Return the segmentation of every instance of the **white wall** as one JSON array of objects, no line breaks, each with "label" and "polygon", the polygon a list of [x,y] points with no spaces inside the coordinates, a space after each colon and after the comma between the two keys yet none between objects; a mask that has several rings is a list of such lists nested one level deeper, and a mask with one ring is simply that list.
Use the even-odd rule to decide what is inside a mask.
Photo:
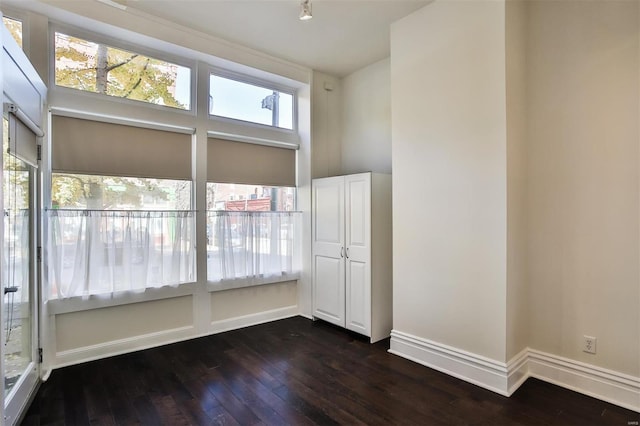
[{"label": "white wall", "polygon": [[370,65],[349,75],[342,80],[343,100],[343,110],[341,145],[341,166],[343,174],[366,172],[391,173],[391,100],[390,59],[388,58]]},{"label": "white wall", "polygon": [[503,2],[436,2],[393,24],[391,46],[393,209],[394,330],[455,347],[498,361],[505,361],[506,306],[506,159],[505,14]]},{"label": "white wall", "polygon": [[[531,331],[530,347],[640,377],[639,182],[639,52],[639,25],[638,2],[597,2],[529,2],[528,7],[528,41],[527,50],[528,76],[528,218]],[[597,337],[597,355],[591,355],[580,351],[584,334]]]}]

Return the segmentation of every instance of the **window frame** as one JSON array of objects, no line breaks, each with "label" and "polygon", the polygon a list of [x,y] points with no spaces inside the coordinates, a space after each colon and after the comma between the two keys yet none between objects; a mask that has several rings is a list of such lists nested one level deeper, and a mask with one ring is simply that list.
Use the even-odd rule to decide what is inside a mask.
[{"label": "window frame", "polygon": [[28,18],[27,14],[11,8],[9,7],[3,7],[2,16],[14,20],[22,22],[22,44],[21,48],[28,57],[30,52],[29,45],[30,47],[29,40],[30,42],[29,34],[30,34]]},{"label": "window frame", "polygon": [[[72,117],[174,131],[182,132],[189,129],[192,135],[204,131],[210,137],[299,150],[301,143],[299,120],[300,96],[306,97],[311,88],[309,83],[286,74],[282,75],[262,68],[259,64],[249,65],[199,50],[194,51],[182,45],[172,45],[161,37],[148,36],[122,26],[124,31],[136,35],[125,41],[107,28],[79,26],[76,22],[48,17],[47,33],[50,37],[47,46],[49,83],[52,102],[49,108],[49,115],[67,115]],[[134,100],[74,89],[55,85],[55,31],[92,42],[101,43],[186,67],[191,70],[190,110],[186,110]],[[288,129],[217,116],[209,114],[209,101],[202,102],[202,97],[210,95],[210,74],[292,95],[292,129]],[[203,270],[198,259],[196,265],[197,281],[181,284],[177,287],[148,288],[142,293],[118,293],[107,299],[90,296],[87,300],[75,298],[49,301],[53,313],[66,313],[154,300],[192,295],[203,289],[211,293],[228,289],[294,281],[300,278],[298,273],[289,276],[259,281],[237,281],[211,285],[206,278],[206,261]],[[51,208],[51,176],[49,147],[43,146],[45,170],[43,193],[44,202],[43,209]],[[191,206],[196,215],[196,228],[200,220],[197,215],[207,213],[197,209],[196,198],[200,182],[196,177],[197,166],[195,161],[192,165],[191,192]],[[296,209],[300,207],[299,187],[296,181]],[[29,28],[23,25],[25,45],[28,41]],[[125,105],[128,111],[124,115],[119,109]],[[296,153],[296,171],[300,163]]]},{"label": "window frame", "polygon": [[[169,54],[134,43],[131,43],[95,32],[87,31],[79,28],[50,21],[49,30],[49,87],[52,92],[68,93],[72,96],[84,96],[96,100],[120,103],[167,112],[196,116],[197,110],[197,61]],[[55,81],[55,54],[56,50],[55,37],[56,32],[82,39],[91,43],[102,44],[112,48],[124,50],[133,53],[143,55],[155,60],[163,61],[190,69],[190,108],[186,109],[156,104],[144,101],[115,96],[105,95],[98,93],[57,85]]]},{"label": "window frame", "polygon": [[292,87],[244,74],[212,66],[208,68],[207,83],[207,97],[211,96],[211,76],[214,75],[218,77],[250,85],[269,90],[277,91],[292,96],[292,128],[290,129],[239,119],[216,115],[211,113],[209,98],[207,98],[207,108],[206,115],[210,120],[225,123],[235,124],[245,127],[251,127],[259,129],[266,129],[290,135],[294,134],[298,134],[298,90]]},{"label": "window frame", "polygon": [[[194,280],[160,287],[147,287],[140,293],[129,290],[113,292],[108,294],[92,294],[88,296],[74,296],[62,299],[54,298],[47,300],[56,314],[88,310],[111,306],[117,306],[144,301],[159,300],[167,298],[179,297],[193,293],[198,281],[198,270],[196,261],[193,268]],[[165,123],[144,121],[122,116],[113,116],[90,112],[78,111],[55,107],[49,107],[49,124],[51,125],[53,116],[58,116],[98,122],[188,135],[192,137],[195,133],[195,128],[179,126]],[[193,221],[194,231],[197,224],[195,201],[196,182],[193,176],[193,163],[191,162],[191,177],[187,179],[176,179],[156,177],[151,179],[164,179],[189,182],[189,207],[185,209],[165,209],[161,210],[136,208],[98,209],[103,212],[150,212],[154,213],[163,212],[188,212],[194,214]],[[45,181],[48,187],[47,192],[43,205],[43,212],[48,210],[67,211],[97,211],[87,206],[83,207],[63,207],[57,208],[52,205],[53,197],[53,177],[57,172],[53,170],[51,156],[52,146],[48,143],[47,165],[45,175]],[[132,177],[114,173],[115,174],[98,174],[93,176],[112,177]],[[197,235],[194,241],[194,253],[197,258]],[[83,91],[73,90],[74,95],[79,95]],[[54,142],[50,133],[50,143]],[[45,219],[47,228],[49,220]],[[172,108],[171,110],[182,111]],[[193,149],[193,139],[191,143]]]}]

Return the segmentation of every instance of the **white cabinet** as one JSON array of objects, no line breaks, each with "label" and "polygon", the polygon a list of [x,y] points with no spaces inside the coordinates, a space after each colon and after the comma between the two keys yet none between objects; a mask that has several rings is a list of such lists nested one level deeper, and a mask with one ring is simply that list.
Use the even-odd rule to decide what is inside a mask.
[{"label": "white cabinet", "polygon": [[351,175],[314,179],[312,187],[313,199],[312,203],[313,301],[313,316],[370,337],[372,342],[388,337],[392,327],[392,269],[391,208],[391,176],[377,173],[363,173]]}]

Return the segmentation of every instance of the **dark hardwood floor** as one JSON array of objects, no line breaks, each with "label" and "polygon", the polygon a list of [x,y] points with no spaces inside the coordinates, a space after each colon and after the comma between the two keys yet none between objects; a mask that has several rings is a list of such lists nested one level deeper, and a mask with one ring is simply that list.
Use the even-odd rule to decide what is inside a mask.
[{"label": "dark hardwood floor", "polygon": [[640,414],[530,378],[510,399],[387,353],[388,340],[372,346],[358,336],[326,324],[298,317],[56,370],[41,387],[24,419],[23,425],[85,425],[140,424],[147,425],[270,424],[274,425],[393,424],[429,425],[445,424],[530,425],[611,425],[628,426],[640,420]]}]

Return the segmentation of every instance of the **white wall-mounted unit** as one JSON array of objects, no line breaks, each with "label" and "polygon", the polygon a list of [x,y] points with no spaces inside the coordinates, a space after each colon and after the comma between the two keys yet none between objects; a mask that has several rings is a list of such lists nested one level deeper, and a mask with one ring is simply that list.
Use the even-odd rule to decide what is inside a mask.
[{"label": "white wall-mounted unit", "polygon": [[312,184],[313,298],[313,316],[367,336],[374,342],[390,336],[392,322],[392,270],[391,175],[372,173],[361,173],[352,175],[314,179]]}]

